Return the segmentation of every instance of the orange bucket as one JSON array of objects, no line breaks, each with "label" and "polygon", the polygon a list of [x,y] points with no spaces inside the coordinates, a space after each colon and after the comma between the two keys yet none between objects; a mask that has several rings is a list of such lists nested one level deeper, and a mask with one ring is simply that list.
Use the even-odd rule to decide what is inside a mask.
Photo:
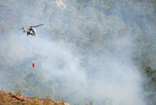
[{"label": "orange bucket", "polygon": [[34,67],[36,67],[36,64],[34,63],[31,65]]}]

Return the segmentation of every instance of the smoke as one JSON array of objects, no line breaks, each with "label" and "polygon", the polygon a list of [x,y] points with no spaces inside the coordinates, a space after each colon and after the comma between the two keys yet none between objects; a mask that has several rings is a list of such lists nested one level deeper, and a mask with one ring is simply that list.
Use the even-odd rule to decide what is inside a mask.
[{"label": "smoke", "polygon": [[[133,57],[140,53],[135,54],[138,47],[138,43],[134,43],[135,35],[141,34],[143,33],[135,29],[136,33],[132,33],[133,28],[129,22],[136,21],[139,20],[128,19],[124,17],[129,16],[133,16],[132,10],[128,15],[119,7],[114,6],[114,9],[110,10],[106,7],[111,12],[107,15],[103,15],[101,19],[100,19],[95,15],[99,14],[93,11],[96,9],[100,11],[99,2],[94,4],[95,8],[91,7],[84,10],[77,6],[73,5],[76,1],[69,2],[65,0],[65,4],[67,4],[67,9],[63,12],[58,10],[57,6],[51,6],[53,1],[47,1],[47,3],[42,1],[36,2],[34,0],[32,4],[23,1],[23,2],[19,4],[23,6],[19,8],[21,14],[20,21],[20,25],[25,24],[36,25],[34,24],[46,23],[44,27],[37,28],[38,35],[34,37],[22,35],[24,33],[17,33],[17,30],[11,30],[11,36],[8,37],[7,40],[3,41],[3,37],[1,37],[0,46],[1,53],[4,61],[12,67],[15,65],[15,68],[21,69],[20,71],[16,72],[19,78],[26,79],[21,76],[22,72],[33,74],[33,78],[31,78],[31,81],[36,81],[37,72],[41,73],[39,82],[36,87],[37,93],[43,93],[42,88],[41,90],[37,90],[42,85],[53,90],[53,93],[51,97],[55,100],[60,96],[64,101],[69,102],[73,105],[79,104],[83,105],[90,101],[93,101],[93,104],[98,105],[147,105],[143,88],[143,79],[139,69],[134,62]],[[61,34],[62,33],[47,32],[46,26],[49,21],[52,21],[54,25],[52,25],[54,29],[63,30],[66,34],[66,38],[72,37],[77,35],[77,38],[84,38],[89,40],[87,44],[89,46],[91,54],[87,55],[86,51],[84,55],[78,52],[79,49],[76,45],[65,40],[50,40],[50,34],[57,38],[57,34]],[[85,29],[87,27],[96,31],[91,33],[87,33],[88,35],[84,36],[81,34],[85,32],[80,32],[79,25],[84,25]],[[100,48],[104,48],[99,52],[92,52],[90,45],[95,41],[90,41],[90,37],[94,38],[97,42],[99,40],[95,49]],[[23,84],[22,80],[17,80],[15,84],[22,84],[30,86],[31,82],[27,78]],[[34,86],[34,90],[30,91],[31,87],[27,87],[29,91],[23,92],[28,95],[36,95],[31,92],[36,90]],[[4,78],[7,73],[1,70],[0,78]],[[34,61],[37,67],[32,69],[30,66]],[[124,28],[126,30],[124,34],[121,35],[119,31]],[[100,40],[102,34],[107,40],[106,42]],[[73,24],[78,26],[78,28],[71,28]],[[6,84],[1,82],[1,86],[7,86]],[[6,70],[8,70],[14,74],[14,73],[10,68]],[[50,10],[51,10],[53,14],[50,14]],[[67,23],[69,26],[63,25]],[[151,36],[156,32],[154,31],[150,31],[154,33]],[[53,79],[53,82],[48,82]],[[150,29],[147,30],[149,33]],[[102,43],[107,43],[106,45]],[[31,76],[29,74],[28,78]],[[144,24],[149,23],[145,22]],[[108,49],[105,49],[106,46]],[[36,6],[34,9],[34,5]],[[148,24],[149,26],[152,24]],[[94,35],[90,34],[94,33]],[[47,87],[47,83],[49,83]]]},{"label": "smoke", "polygon": [[[72,49],[63,43],[61,42],[53,41],[53,42],[42,39],[38,36],[35,40],[36,44],[34,44],[34,54],[39,54],[46,57],[41,61],[43,71],[47,77],[46,79],[53,78],[57,81],[63,84],[63,86],[59,85],[55,86],[56,88],[54,94],[60,93],[63,98],[68,97],[68,101],[72,103],[79,103],[84,104],[82,101],[85,99],[89,101],[93,100],[94,104],[100,104],[104,103],[104,100],[106,104],[119,105],[136,105],[134,104],[142,105],[146,105],[146,102],[144,102],[144,98],[142,86],[142,78],[137,67],[135,67],[131,58],[132,53],[133,55],[133,45],[130,38],[119,38],[112,41],[111,45],[113,46],[115,54],[111,52],[107,52],[102,55],[98,55],[96,56],[90,57],[90,65],[98,67],[98,70],[90,70],[86,68],[81,65],[81,59],[73,54]],[[117,50],[120,49],[120,51]],[[55,85],[57,84],[52,84]]]},{"label": "smoke", "polygon": [[[113,46],[116,48],[120,47],[122,52],[116,52],[118,56],[118,58],[110,52],[104,53],[104,55],[103,56],[99,56],[100,58],[95,57],[91,57],[92,61],[91,60],[89,61],[91,65],[95,65],[95,63],[99,70],[97,71],[92,71],[88,69],[81,67],[79,59],[76,57],[70,52],[68,52],[68,49],[64,50],[61,45],[61,48],[57,47],[57,48],[61,49],[60,51],[56,50],[58,53],[55,55],[50,54],[44,62],[43,67],[46,71],[50,75],[63,82],[65,84],[64,85],[60,91],[61,94],[67,96],[71,102],[71,104],[73,99],[79,100],[81,100],[76,102],[82,102],[83,99],[87,98],[88,101],[92,99],[94,103],[102,104],[102,100],[105,100],[107,104],[108,103],[106,98],[110,99],[112,105],[118,105],[118,104],[122,105],[126,104],[127,105],[133,105],[137,103],[139,105],[146,105],[146,103],[142,100],[144,100],[142,94],[143,91],[141,87],[142,83],[141,75],[139,73],[138,68],[137,68],[131,63],[130,58],[131,54],[128,54],[131,49],[131,42],[127,39],[122,40],[118,39],[119,43],[113,42]],[[61,65],[60,62],[53,61],[58,56],[62,58]],[[45,44],[44,42],[44,45],[49,46]],[[72,98],[69,97],[72,96]],[[125,59],[127,60],[122,60]],[[83,104],[85,103],[80,103]]]},{"label": "smoke", "polygon": [[[89,63],[92,68],[87,68],[81,64],[84,61],[81,61],[83,57],[78,56],[73,53],[73,47],[68,45],[61,41],[50,41],[39,36],[33,37],[21,36],[23,37],[12,37],[7,41],[8,45],[8,52],[9,58],[6,59],[12,59],[15,63],[15,64],[21,60],[37,55],[42,56],[39,60],[40,63],[35,63],[41,70],[42,68],[43,77],[47,81],[53,78],[57,83],[52,84],[52,87],[55,87],[53,93],[56,98],[59,92],[64,100],[71,102],[71,104],[77,103],[84,104],[84,100],[88,101],[92,100],[94,104],[102,104],[111,105],[109,104],[116,105],[145,105],[143,92],[142,85],[142,78],[137,67],[135,67],[131,58],[131,55],[133,55],[133,44],[130,39],[126,37],[124,38],[119,38],[111,41],[111,45],[114,49],[114,53],[108,51],[101,54],[90,57]],[[33,45],[33,50],[32,48]]]},{"label": "smoke", "polygon": [[[57,98],[58,92],[65,101],[69,101],[72,104],[76,103],[85,104],[84,100],[88,101],[87,102],[92,100],[94,104],[102,104],[111,105],[109,104],[116,105],[147,105],[144,101],[142,85],[142,79],[137,67],[135,67],[131,59],[133,44],[129,38],[120,38],[112,40],[111,44],[113,47],[115,53],[109,52],[105,52],[100,55],[90,57],[89,63],[93,68],[87,68],[82,65],[82,57],[76,56],[73,52],[73,48],[61,41],[50,41],[39,36],[33,37],[21,36],[23,37],[16,37],[12,36],[6,43],[8,43],[8,51],[7,55],[9,55],[6,59],[11,59],[15,64],[21,60],[28,58],[32,56],[39,55],[43,58],[38,60],[41,62],[36,64],[41,70],[42,68],[43,77],[47,81],[53,78],[57,83],[52,84],[52,87],[55,87],[53,95]],[[94,71],[94,68],[99,69]],[[32,48],[33,45],[33,50]]]}]

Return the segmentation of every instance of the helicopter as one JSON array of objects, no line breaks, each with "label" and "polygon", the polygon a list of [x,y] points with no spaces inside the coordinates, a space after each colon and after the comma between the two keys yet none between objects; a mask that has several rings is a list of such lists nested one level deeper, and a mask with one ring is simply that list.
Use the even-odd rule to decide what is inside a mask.
[{"label": "helicopter", "polygon": [[41,25],[32,26],[31,25],[29,29],[24,29],[24,26],[22,29],[24,33],[26,32],[28,37],[28,35],[30,35],[34,36],[38,33],[37,32],[34,27],[38,27],[43,25],[44,24],[39,24]]}]

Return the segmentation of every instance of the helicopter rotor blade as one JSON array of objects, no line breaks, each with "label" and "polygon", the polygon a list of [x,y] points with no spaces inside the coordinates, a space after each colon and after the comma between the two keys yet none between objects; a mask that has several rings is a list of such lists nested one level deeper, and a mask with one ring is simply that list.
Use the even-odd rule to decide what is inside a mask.
[{"label": "helicopter rotor blade", "polygon": [[38,27],[43,25],[44,24],[39,24],[41,25],[31,26],[34,27]]}]

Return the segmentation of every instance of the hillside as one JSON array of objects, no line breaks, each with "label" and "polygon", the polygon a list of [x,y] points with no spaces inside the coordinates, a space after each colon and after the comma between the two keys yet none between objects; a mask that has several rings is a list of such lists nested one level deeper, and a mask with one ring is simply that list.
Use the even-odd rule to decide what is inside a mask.
[{"label": "hillside", "polygon": [[[66,102],[70,102],[71,105],[85,105],[89,103],[95,105],[156,105],[156,26],[156,0],[62,0],[66,6],[65,10],[60,9],[56,3],[57,0],[0,0],[0,11],[1,9],[0,18],[0,90],[9,91],[16,93],[15,89],[19,89],[21,94],[30,97],[37,96],[41,98],[45,98],[48,96],[52,101]],[[23,33],[22,28],[28,29],[32,26],[40,25],[41,24],[45,24],[39,27],[34,27],[37,32],[36,36],[27,36],[27,33]],[[37,67],[31,67],[34,62]]]},{"label": "hillside", "polygon": [[9,93],[4,91],[0,91],[0,105],[71,105],[67,103],[57,102],[59,101],[53,101],[49,99],[43,99],[36,97],[26,97],[22,95],[20,95],[13,93],[9,92]]}]

